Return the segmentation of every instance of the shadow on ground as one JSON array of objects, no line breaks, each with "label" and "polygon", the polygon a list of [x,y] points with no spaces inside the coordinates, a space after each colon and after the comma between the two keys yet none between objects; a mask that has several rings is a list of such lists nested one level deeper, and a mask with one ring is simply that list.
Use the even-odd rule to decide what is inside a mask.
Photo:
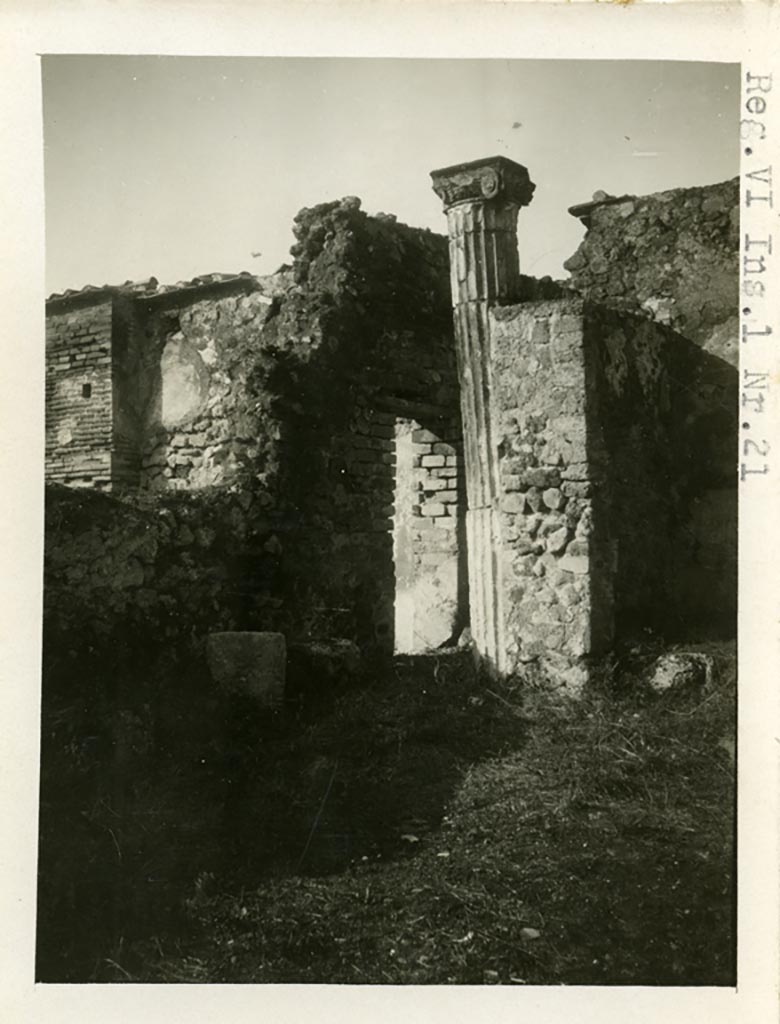
[{"label": "shadow on ground", "polygon": [[[520,710],[484,694],[468,654],[454,651],[422,657],[401,657],[372,671],[360,686],[342,694],[309,694],[307,703],[273,715],[258,711],[251,702],[216,697],[196,666],[177,667],[187,680],[156,680],[166,690],[151,703],[142,701],[142,689],[112,686],[101,709],[97,699],[89,714],[75,715],[73,694],[61,686],[45,700],[41,798],[40,884],[37,977],[49,982],[119,979],[131,944],[152,933],[189,928],[187,899],[203,890],[204,879],[219,878],[222,886],[247,889],[269,878],[331,875],[362,861],[410,857],[418,837],[439,827],[448,802],[467,765],[521,745],[526,734]],[[126,706],[107,705],[123,692]]]},{"label": "shadow on ground", "polygon": [[43,830],[38,972],[39,980],[387,984],[734,984],[733,795],[734,647],[709,645],[716,669],[708,692],[651,698],[622,670],[575,705],[528,686],[477,680],[467,655],[456,652],[398,659],[356,688],[301,714],[264,720],[249,708],[212,703],[194,731],[192,701],[159,719],[155,751],[140,778],[91,812],[92,843],[67,831],[84,811],[58,804],[50,772]]}]

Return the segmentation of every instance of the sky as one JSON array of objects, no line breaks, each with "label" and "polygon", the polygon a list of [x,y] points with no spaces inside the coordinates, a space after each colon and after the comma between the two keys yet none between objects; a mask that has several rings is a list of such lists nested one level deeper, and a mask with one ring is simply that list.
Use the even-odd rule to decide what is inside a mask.
[{"label": "sky", "polygon": [[536,276],[566,277],[561,265],[575,250],[585,229],[566,210],[600,190],[613,194],[638,194],[720,181],[738,175],[739,65],[690,62],[76,56],[42,57],[47,276],[47,292],[154,277],[167,284],[210,272],[267,274],[289,260],[293,217],[303,207],[351,195],[360,196],[365,211],[393,213],[403,222],[446,232],[441,203],[429,187],[432,169],[486,156],[502,155],[525,165],[537,187],[532,204],[519,212],[519,243],[522,272]]}]

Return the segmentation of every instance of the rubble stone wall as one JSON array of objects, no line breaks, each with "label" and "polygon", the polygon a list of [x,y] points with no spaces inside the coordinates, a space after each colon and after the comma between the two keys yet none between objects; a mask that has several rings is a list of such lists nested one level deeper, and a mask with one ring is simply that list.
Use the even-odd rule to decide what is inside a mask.
[{"label": "rubble stone wall", "polygon": [[696,530],[695,509],[709,488],[707,458],[696,429],[696,414],[701,414],[687,385],[712,358],[666,327],[600,307],[585,306],[585,351],[588,368],[588,423],[594,457],[603,461],[605,484],[594,511],[597,528],[604,530],[611,548],[616,633],[624,639],[649,628],[676,639],[690,634],[691,627],[713,611],[706,586],[682,595],[679,584],[682,572],[695,574],[699,570],[697,545],[689,543]]},{"label": "rubble stone wall", "polygon": [[[115,336],[111,402],[107,402],[100,440],[120,483],[153,501],[177,494],[197,505],[224,491],[239,495],[245,506],[240,516],[231,505],[235,550],[225,571],[250,589],[253,560],[275,559],[273,577],[257,584],[286,610],[286,626],[294,636],[339,635],[387,648],[393,645],[395,581],[393,546],[396,494],[396,424],[415,421],[413,493],[403,498],[410,506],[410,545],[419,605],[435,604],[437,622],[425,624],[434,646],[450,636],[466,618],[459,536],[462,436],[448,288],[447,246],[443,237],[397,224],[393,217],[368,217],[352,199],[304,211],[297,217],[293,267],[272,279],[237,278],[222,284],[116,297]],[[259,540],[248,510],[272,531]],[[279,628],[265,616],[253,628]]]},{"label": "rubble stone wall", "polygon": [[[97,535],[86,512],[59,517],[58,546],[47,553],[50,617],[82,615],[148,618],[149,628],[174,605],[204,628],[228,628],[281,629],[292,639],[337,635],[388,651],[400,628],[411,651],[454,639],[468,620],[463,441],[446,238],[361,212],[359,200],[347,199],[302,211],[295,221],[294,265],[269,278],[200,279],[175,289],[88,291],[51,302],[47,322],[47,479],[124,493],[125,505],[106,504]],[[521,281],[521,305],[494,306],[489,313],[490,449],[496,444],[501,491],[488,509],[491,535],[473,534],[498,570],[489,577],[511,669],[544,658],[559,671],[608,649],[615,638],[647,626],[681,634],[695,621],[733,624],[736,596],[736,496],[732,451],[737,429],[736,374],[731,363],[735,244],[734,182],[714,187],[589,204],[587,236],[571,262],[573,292],[552,282]]]},{"label": "rubble stone wall", "polygon": [[[702,354],[698,359],[692,351],[677,353],[683,361],[676,384],[686,393],[685,419],[681,426],[689,454],[691,483],[686,498],[688,505],[677,531],[672,573],[679,622],[693,615],[733,634],[736,628],[737,554],[737,474],[738,396],[736,376],[739,356],[739,181],[735,179],[718,184],[669,191],[641,197],[600,197],[571,211],[586,223],[587,232],[577,252],[564,264],[571,274],[570,287],[585,298],[604,307],[646,318],[675,331],[681,351],[692,346]],[[628,452],[624,460],[630,476],[630,456]]]},{"label": "rubble stone wall", "polygon": [[121,497],[47,483],[45,525],[44,649],[49,658],[150,658],[177,645],[197,652],[208,632],[221,629],[246,629],[260,620],[271,627],[281,621],[281,602],[273,596],[279,568],[272,524],[262,510],[241,495],[225,491],[195,500],[184,494],[157,495],[151,502],[126,493]]},{"label": "rubble stone wall", "polygon": [[739,179],[734,179],[714,185],[671,190],[646,196],[609,197],[571,209],[586,223],[587,233],[574,255],[564,265],[571,275],[571,287],[590,301],[619,310],[646,316],[668,326],[712,354],[736,367],[738,361],[739,215]]},{"label": "rubble stone wall", "polygon": [[601,596],[610,606],[598,629],[591,578],[599,555],[593,535],[593,494],[603,482],[589,444],[586,403],[586,374],[582,301],[575,298],[493,308],[490,324],[499,446],[503,606],[505,610],[504,635],[511,670],[537,658],[560,672],[583,656],[603,650],[611,640],[611,592]]},{"label": "rubble stone wall", "polygon": [[233,483],[242,469],[251,466],[256,475],[273,455],[279,429],[270,416],[256,416],[246,407],[247,376],[265,356],[262,333],[273,300],[247,283],[238,294],[209,294],[207,289],[195,290],[195,294],[175,294],[161,307],[160,301],[146,303],[138,375],[141,385],[137,398],[141,435],[139,486],[151,490],[194,490]]},{"label": "rubble stone wall", "polygon": [[[565,679],[565,665],[609,649],[614,640],[646,627],[683,635],[688,627],[713,615],[713,599],[706,589],[701,546],[691,541],[699,527],[696,509],[706,508],[711,466],[702,456],[693,415],[696,407],[686,383],[710,357],[666,327],[570,298],[494,308],[490,317],[501,477],[500,512],[505,642],[513,667],[537,658]],[[690,581],[682,592],[677,584],[682,575]]]},{"label": "rubble stone wall", "polygon": [[[398,224],[390,217],[369,217],[350,199],[303,211],[296,220],[293,274],[294,283],[264,330],[269,344],[277,354],[270,384],[279,423],[279,487],[287,508],[289,574],[301,603],[327,611],[348,605],[358,611],[357,638],[389,648],[393,643],[395,584],[393,530],[396,511],[396,428],[399,420],[414,421],[421,433],[413,435],[417,496],[412,502],[413,551],[420,583],[425,576],[449,610],[454,630],[464,595],[458,571],[435,578],[446,560],[455,555],[458,501],[435,502],[436,481],[454,480],[448,499],[459,489],[462,440],[448,282],[447,244],[444,238]],[[312,557],[320,569],[312,573]]]}]

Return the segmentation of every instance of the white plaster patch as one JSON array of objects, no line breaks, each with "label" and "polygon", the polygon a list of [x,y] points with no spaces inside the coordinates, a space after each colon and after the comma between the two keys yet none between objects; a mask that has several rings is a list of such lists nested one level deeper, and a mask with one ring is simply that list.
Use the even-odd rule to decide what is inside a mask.
[{"label": "white plaster patch", "polygon": [[167,340],[161,359],[161,378],[162,384],[161,407],[161,420],[164,427],[171,428],[188,422],[196,418],[205,407],[207,399],[210,379],[208,370],[196,348],[179,334],[174,334]]}]

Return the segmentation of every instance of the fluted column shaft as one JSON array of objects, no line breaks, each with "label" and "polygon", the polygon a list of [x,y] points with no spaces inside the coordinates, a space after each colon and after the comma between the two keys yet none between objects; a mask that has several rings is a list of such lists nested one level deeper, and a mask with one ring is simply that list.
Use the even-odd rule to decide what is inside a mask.
[{"label": "fluted column shaft", "polygon": [[510,302],[519,296],[519,267],[516,226],[519,207],[529,202],[534,188],[524,167],[499,157],[433,172],[434,189],[444,201],[448,222],[452,295],[463,426],[467,501],[466,521],[471,628],[476,651],[489,667],[500,673],[506,667],[501,559],[500,521],[498,503],[500,482],[488,310],[492,304]]}]

